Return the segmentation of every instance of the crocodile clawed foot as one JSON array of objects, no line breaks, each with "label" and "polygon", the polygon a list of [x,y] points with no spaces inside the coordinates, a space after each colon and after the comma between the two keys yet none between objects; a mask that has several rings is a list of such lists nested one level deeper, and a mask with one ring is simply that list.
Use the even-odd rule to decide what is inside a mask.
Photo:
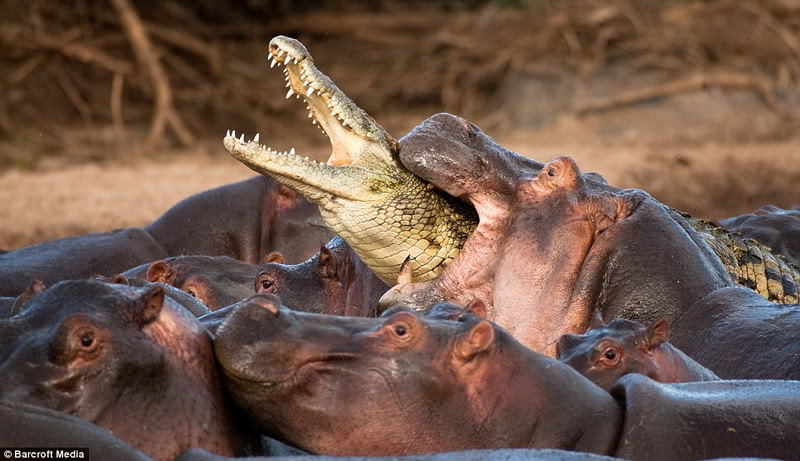
[{"label": "crocodile clawed foot", "polygon": [[402,305],[417,311],[426,311],[432,306],[438,303],[446,301],[447,297],[442,292],[435,281],[425,282],[413,282],[412,278],[411,263],[410,255],[404,261],[401,265],[398,277],[397,284],[389,289],[380,299],[378,305],[378,313],[382,313],[389,308],[396,305]]}]

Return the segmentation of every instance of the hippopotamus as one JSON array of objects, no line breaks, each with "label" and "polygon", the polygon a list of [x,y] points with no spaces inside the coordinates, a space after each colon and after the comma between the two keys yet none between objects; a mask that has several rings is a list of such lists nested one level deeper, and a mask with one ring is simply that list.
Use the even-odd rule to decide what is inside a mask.
[{"label": "hippopotamus", "polygon": [[216,330],[215,349],[232,396],[263,432],[314,454],[359,456],[404,455],[487,448],[555,448],[640,459],[685,460],[729,456],[758,456],[797,459],[800,381],[714,381],[663,385],[639,374],[623,375],[609,394],[570,366],[526,348],[495,324],[464,310],[459,315],[453,306],[435,306],[426,314],[400,306],[391,307],[379,318],[340,317],[293,311],[280,305],[275,297],[259,294],[241,303]]},{"label": "hippopotamus", "polygon": [[95,277],[94,279],[109,283],[127,285],[137,287],[145,287],[150,288],[154,286],[160,286],[164,291],[165,295],[190,312],[197,318],[206,315],[211,311],[199,299],[171,285],[161,282],[152,282],[145,279],[132,277],[128,278],[121,274],[114,275],[116,276],[102,277]]},{"label": "hippopotamus", "polygon": [[261,453],[259,436],[241,424],[221,382],[208,333],[188,311],[164,295],[164,289],[159,286],[139,288],[93,280],[61,281],[31,298],[14,317],[0,321],[0,399],[42,406],[82,418],[103,428],[155,459],[171,460],[184,450],[195,447],[204,448],[221,455],[234,456]]},{"label": "hippopotamus", "polygon": [[253,282],[260,269],[258,265],[248,263],[225,256],[192,255],[172,257],[156,261],[125,271],[121,274],[128,278],[142,278],[152,282],[162,282],[176,287],[201,301],[210,310],[216,310],[229,305],[254,294]]},{"label": "hippopotamus", "polygon": [[561,337],[557,344],[557,355],[559,360],[572,366],[596,384],[606,389],[610,389],[621,375],[631,373],[640,373],[660,382],[672,383],[717,380],[717,376],[668,342],[669,326],[663,319],[650,327],[645,327],[640,323],[623,319],[616,319],[605,326],[593,329],[582,335],[567,334]]},{"label": "hippopotamus", "polygon": [[294,263],[304,261],[318,250],[320,244],[331,239],[331,233],[318,223],[319,217],[318,209],[292,190],[260,175],[247,180],[226,185],[191,196],[175,205],[154,222],[142,228],[121,229],[109,232],[81,235],[34,245],[0,254],[0,296],[17,296],[36,278],[49,286],[59,280],[88,278],[97,275],[113,275],[139,265],[172,256],[201,254],[229,256],[252,264],[259,263],[270,251],[280,251],[288,262]]},{"label": "hippopotamus", "polygon": [[708,459],[725,457],[742,458],[799,459],[800,435],[797,430],[797,419],[800,414],[800,401],[797,397],[800,386],[800,381],[784,380],[727,380],[670,384],[661,383],[636,373],[622,376],[610,391],[625,407],[624,423],[615,455],[623,459],[662,461]]},{"label": "hippopotamus", "polygon": [[800,343],[797,332],[800,328],[800,305],[783,305],[768,302],[751,290],[741,287],[726,287],[715,291],[691,305],[672,323],[671,343],[721,377],[728,379],[800,379]]},{"label": "hippopotamus", "polygon": [[[525,461],[611,461],[617,458],[580,452],[546,449],[498,449],[496,450],[475,450],[407,456],[379,457],[334,457],[314,455],[283,457],[270,457],[248,458],[249,461]],[[186,452],[174,461],[225,461],[233,459],[215,455],[204,450],[196,449]]]},{"label": "hippopotamus", "polygon": [[556,342],[563,333],[585,333],[596,310],[604,321],[625,317],[649,325],[662,318],[672,321],[684,307],[718,288],[732,284],[730,275],[705,238],[684,218],[640,190],[615,188],[596,175],[582,173],[572,159],[563,156],[543,165],[503,149],[471,123],[449,114],[439,114],[423,122],[401,141],[400,158],[411,171],[452,196],[471,201],[481,221],[452,263],[432,282],[402,284],[392,288],[380,303],[385,306],[398,302],[422,310],[441,300],[463,305],[478,297],[487,307],[487,316],[534,350],[554,356]]},{"label": "hippopotamus", "polygon": [[800,266],[800,205],[793,208],[784,209],[771,205],[766,205],[750,213],[721,220],[720,224],[726,229],[740,233],[745,237],[753,239],[765,245],[795,264]]},{"label": "hippopotamus", "polygon": [[[529,351],[485,319],[467,313],[458,321],[442,320],[399,307],[385,311],[382,318],[344,317],[294,311],[280,305],[277,296],[258,294],[238,306],[216,330],[215,347],[230,393],[263,433],[311,453],[342,456],[389,456],[484,448],[555,448],[601,453],[612,452],[621,420],[621,410],[611,396],[568,366]],[[609,424],[597,425],[593,418],[599,415]],[[536,372],[550,365],[547,373]],[[504,391],[496,392],[500,382]]]},{"label": "hippopotamus", "polygon": [[303,263],[295,265],[287,265],[274,262],[261,265],[261,270],[256,277],[255,286],[256,293],[271,293],[279,296],[283,304],[293,309],[326,314],[353,316],[376,316],[379,298],[390,288],[368,267],[364,264],[347,243],[343,239],[336,237],[320,248],[318,253]]},{"label": "hippopotamus", "polygon": [[0,400],[0,421],[9,422],[3,425],[0,435],[0,447],[6,448],[17,447],[35,447],[40,449],[55,448],[63,448],[68,452],[73,452],[67,447],[79,447],[84,450],[88,450],[88,457],[101,456],[105,459],[124,461],[147,461],[152,459],[109,432],[80,418],[46,408],[23,403]]},{"label": "hippopotamus", "polygon": [[33,280],[23,292],[16,297],[6,297],[0,298],[0,319],[12,317],[25,303],[27,303],[33,296],[45,290],[45,286],[43,282],[39,280]]}]

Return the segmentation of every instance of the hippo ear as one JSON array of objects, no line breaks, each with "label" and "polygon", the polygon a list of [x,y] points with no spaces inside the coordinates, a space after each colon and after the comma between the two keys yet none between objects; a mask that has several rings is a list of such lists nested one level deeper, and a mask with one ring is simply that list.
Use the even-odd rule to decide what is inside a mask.
[{"label": "hippo ear", "polygon": [[26,290],[15,299],[10,310],[10,316],[15,315],[23,310],[24,306],[35,296],[45,290],[45,284],[39,280],[34,280],[26,289]]},{"label": "hippo ear", "polygon": [[469,361],[482,352],[488,349],[494,341],[495,335],[494,328],[491,323],[485,320],[481,320],[466,333],[456,344],[456,356],[464,362]]},{"label": "hippo ear", "polygon": [[411,258],[409,254],[404,260],[400,267],[400,270],[398,276],[397,284],[401,285],[413,282],[412,277]]},{"label": "hippo ear", "polygon": [[175,272],[165,260],[157,260],[149,265],[145,278],[151,282],[160,282],[168,284],[171,284],[175,277]]},{"label": "hippo ear", "polygon": [[465,310],[477,316],[485,318],[486,316],[486,308],[485,304],[482,300],[478,298],[474,298],[465,308]]},{"label": "hippo ear", "polygon": [[321,274],[325,278],[333,279],[336,275],[335,260],[335,255],[325,246],[320,247],[318,262]]},{"label": "hippo ear", "polygon": [[130,281],[128,279],[124,274],[120,273],[118,274],[117,274],[111,278],[110,283],[117,284],[130,285]]},{"label": "hippo ear", "polygon": [[563,334],[559,339],[556,344],[556,358],[559,358],[566,353],[574,348],[581,343],[582,337],[581,335],[569,334]]},{"label": "hippo ear", "polygon": [[285,264],[285,259],[281,252],[274,251],[266,255],[261,264],[272,263]]},{"label": "hippo ear", "polygon": [[670,327],[666,319],[659,319],[656,323],[649,327],[647,329],[648,346],[651,348],[656,347],[667,341],[669,337]]},{"label": "hippo ear", "polygon": [[135,314],[135,317],[139,325],[143,327],[158,318],[163,306],[164,300],[164,291],[162,287],[158,285],[155,285],[150,288],[136,301],[138,310]]}]

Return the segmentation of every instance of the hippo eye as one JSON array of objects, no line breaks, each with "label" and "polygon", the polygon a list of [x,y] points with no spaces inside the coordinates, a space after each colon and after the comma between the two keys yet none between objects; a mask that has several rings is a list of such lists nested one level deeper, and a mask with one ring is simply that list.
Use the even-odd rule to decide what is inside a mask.
[{"label": "hippo eye", "polygon": [[604,353],[604,357],[609,360],[613,360],[612,361],[616,358],[617,354],[616,353],[612,348],[608,348]]},{"label": "hippo eye", "polygon": [[81,346],[85,348],[90,348],[94,343],[94,339],[92,335],[87,333],[87,334],[83,335],[80,340]]},{"label": "hippo eye", "polygon": [[84,351],[89,352],[93,351],[96,347],[97,343],[94,332],[90,330],[82,330],[76,335],[79,349]]},{"label": "hippo eye", "polygon": [[192,289],[187,289],[186,292],[191,296],[196,298],[197,296],[196,292]]},{"label": "hippo eye", "polygon": [[268,280],[264,280],[261,282],[262,288],[266,289],[270,289],[274,284],[272,281]]},{"label": "hippo eye", "polygon": [[404,336],[407,332],[406,327],[402,325],[397,325],[394,330],[397,335],[400,336]]}]

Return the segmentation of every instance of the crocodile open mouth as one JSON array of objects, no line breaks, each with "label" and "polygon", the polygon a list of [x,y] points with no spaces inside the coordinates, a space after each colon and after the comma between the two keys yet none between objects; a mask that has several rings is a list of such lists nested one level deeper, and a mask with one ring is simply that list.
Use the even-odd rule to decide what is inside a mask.
[{"label": "crocodile open mouth", "polygon": [[[317,69],[309,52],[299,41],[283,36],[277,36],[270,41],[268,58],[271,68],[282,65],[287,89],[286,98],[293,96],[304,101],[312,123],[319,126],[329,139],[332,149],[326,164],[333,166],[351,165],[361,154],[369,153],[380,155],[379,151],[396,150],[396,141],[376,122],[345,95],[327,76]],[[236,138],[235,132],[228,131],[225,144],[229,151],[246,142],[243,134]],[[282,156],[286,159],[295,156],[295,148],[282,152],[259,144],[262,151]],[[257,133],[251,142],[259,143],[260,137]]]}]

